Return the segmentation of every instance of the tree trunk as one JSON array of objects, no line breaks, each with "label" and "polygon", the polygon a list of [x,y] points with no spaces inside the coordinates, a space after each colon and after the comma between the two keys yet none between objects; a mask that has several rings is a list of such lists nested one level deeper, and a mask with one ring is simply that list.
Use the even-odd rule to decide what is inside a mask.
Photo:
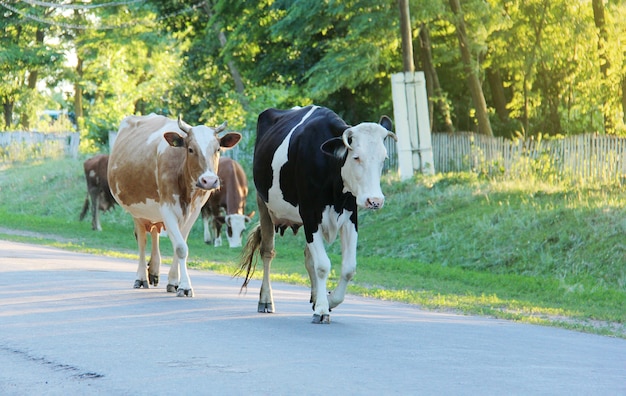
[{"label": "tree trunk", "polygon": [[[84,115],[83,112],[83,92],[82,88],[81,83],[83,79],[83,60],[81,56],[78,47],[77,49],[77,56],[76,75],[74,83],[74,112],[75,116],[74,121],[76,125],[77,131],[81,132],[80,131],[81,122]],[[82,18],[78,9],[74,9],[74,20],[79,24]],[[79,38],[75,37],[77,43]]]},{"label": "tree trunk", "polygon": [[83,60],[79,55],[77,59],[76,74],[76,79],[74,83],[74,103],[75,121],[78,129],[80,126],[79,120],[83,118],[83,103],[82,105],[83,93],[82,87],[79,83],[82,81],[83,71]]},{"label": "tree trunk", "polygon": [[400,23],[402,44],[403,72],[413,72],[415,69],[413,58],[412,36],[410,20],[409,4],[409,0],[398,0],[398,4],[400,11]]},{"label": "tree trunk", "polygon": [[[244,95],[245,90],[245,86],[242,78],[234,61],[232,60],[227,60],[226,63],[234,82],[236,92],[241,95],[242,102],[242,106],[246,109],[248,108],[248,104],[247,100]],[[221,48],[225,47],[227,43],[227,38],[223,31],[216,24],[212,27],[218,32],[218,39],[220,43]],[[204,9],[210,21],[213,15],[210,4],[206,1],[204,4]]]},{"label": "tree trunk", "polygon": [[422,64],[426,76],[427,86],[429,93],[429,106],[431,117],[431,130],[433,130],[433,121],[434,117],[433,104],[436,104],[438,109],[444,121],[444,127],[445,131],[451,133],[455,131],[451,119],[450,110],[439,81],[437,72],[433,64],[430,38],[429,31],[426,25],[422,23],[419,34]]},{"label": "tree trunk", "polygon": [[[603,0],[592,0],[592,5],[595,25],[599,32],[597,46],[599,54],[600,68],[605,85],[604,92],[607,92],[610,85],[608,78],[608,73],[610,66],[610,62],[606,50],[606,44],[608,40],[608,34],[605,21]],[[606,110],[603,113],[605,132],[611,131],[613,128],[612,121],[608,115],[604,114]],[[603,101],[607,100],[605,95]]]},{"label": "tree trunk", "polygon": [[623,116],[623,121],[625,125],[626,123],[626,77],[625,75],[622,79],[621,86],[621,100]]},{"label": "tree trunk", "polygon": [[3,129],[7,130],[11,128],[11,121],[12,119],[14,102],[8,100],[8,98],[5,98],[3,102],[3,115],[5,124],[5,128]]},{"label": "tree trunk", "polygon": [[[427,61],[424,60],[424,55],[418,57],[415,55],[416,57],[414,61],[417,68],[418,68],[424,71],[426,86],[428,101],[428,109],[430,120],[430,130],[434,131],[437,127],[435,123],[434,96],[434,78],[430,70],[426,65]],[[420,39],[420,49],[423,49],[421,41]]]},{"label": "tree trunk", "polygon": [[[227,63],[229,70],[234,81],[235,85],[236,92],[243,95],[245,89],[242,78],[233,60],[229,60]],[[219,31],[218,36],[219,41],[222,48],[226,47],[227,40],[225,34],[221,31]]]},{"label": "tree trunk", "polygon": [[[27,87],[31,92],[35,92],[37,84],[38,78],[38,70],[35,68],[29,70],[28,81]],[[43,46],[45,33],[41,28],[37,28],[35,35],[36,46]],[[28,111],[22,113],[21,119],[21,123],[25,130],[30,130],[30,115]]]},{"label": "tree trunk", "polygon": [[486,69],[486,74],[488,82],[490,87],[496,113],[501,121],[507,121],[509,117],[507,106],[507,102],[501,76],[500,71],[491,67]]},{"label": "tree trunk", "polygon": [[599,32],[598,41],[597,45],[599,53],[600,59],[600,68],[603,75],[605,78],[608,74],[608,71],[610,64],[608,57],[606,53],[606,44],[608,40],[608,33],[606,27],[603,0],[592,0],[592,4],[595,24]]},{"label": "tree trunk", "polygon": [[493,136],[483,91],[469,48],[469,43],[466,32],[463,14],[461,8],[459,0],[449,0],[450,6],[452,11],[455,15],[455,25],[460,48],[462,61],[467,75],[469,88],[476,113],[478,124],[479,133],[489,136]]}]

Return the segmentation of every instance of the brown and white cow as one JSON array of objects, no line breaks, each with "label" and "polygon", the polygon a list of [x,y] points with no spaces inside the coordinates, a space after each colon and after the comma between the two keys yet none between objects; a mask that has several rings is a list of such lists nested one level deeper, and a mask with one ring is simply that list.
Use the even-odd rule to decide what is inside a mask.
[{"label": "brown and white cow", "polygon": [[[213,192],[202,209],[201,213],[204,229],[204,241],[217,247],[222,245],[221,232],[222,224],[227,226],[227,239],[231,248],[242,246],[242,235],[247,223],[251,221],[254,211],[246,216],[245,208],[248,191],[247,177],[244,170],[238,162],[228,157],[221,157],[219,161],[218,176],[220,180],[220,187]],[[220,213],[223,208],[227,212],[225,216]]]},{"label": "brown and white cow", "polygon": [[[135,223],[135,232],[139,249],[139,263],[134,288],[149,287],[148,283],[157,286],[161,261],[158,232],[165,228],[173,246],[173,262],[168,275],[167,292],[176,292],[178,296],[193,296],[193,291],[187,268],[188,246],[186,241],[191,228],[212,191],[219,187],[217,172],[221,148],[230,149],[240,141],[242,135],[231,131],[220,138],[217,134],[226,128],[226,122],[215,129],[202,125],[192,127],[179,118],[178,122],[159,115],[151,114],[147,116],[128,116],[121,122],[116,142],[111,153],[108,170],[108,178],[111,191],[118,203],[132,215]],[[145,255],[147,232],[152,236],[152,253],[148,272]]]},{"label": "brown and white cow", "polygon": [[80,216],[81,221],[84,219],[91,203],[92,225],[93,230],[102,231],[99,218],[99,210],[106,212],[117,203],[111,194],[109,187],[107,176],[107,170],[109,158],[108,154],[100,154],[88,159],[84,163],[84,170],[87,187],[87,194]]}]

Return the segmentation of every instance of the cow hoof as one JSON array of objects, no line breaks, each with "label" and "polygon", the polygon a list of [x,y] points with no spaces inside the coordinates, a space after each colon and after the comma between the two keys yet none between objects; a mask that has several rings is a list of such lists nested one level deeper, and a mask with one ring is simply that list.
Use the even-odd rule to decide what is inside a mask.
[{"label": "cow hoof", "polygon": [[156,287],[158,285],[159,281],[159,275],[157,275],[149,274],[149,283],[152,285]]},{"label": "cow hoof", "polygon": [[261,313],[274,313],[274,307],[273,303],[269,302],[271,303],[259,303],[258,306],[258,312]]},{"label": "cow hoof", "polygon": [[319,314],[314,314],[312,319],[312,323],[317,324],[330,324],[330,316],[329,314],[317,315]]},{"label": "cow hoof", "polygon": [[175,285],[168,284],[166,288],[166,290],[168,293],[172,293],[177,292],[179,286]]},{"label": "cow hoof", "polygon": [[142,288],[143,287],[147,289],[148,287],[149,289],[149,285],[147,280],[142,280],[144,281],[137,279],[139,280],[136,280],[133,287],[136,289]]},{"label": "cow hoof", "polygon": [[191,289],[178,289],[177,293],[177,297],[193,297],[193,290]]}]

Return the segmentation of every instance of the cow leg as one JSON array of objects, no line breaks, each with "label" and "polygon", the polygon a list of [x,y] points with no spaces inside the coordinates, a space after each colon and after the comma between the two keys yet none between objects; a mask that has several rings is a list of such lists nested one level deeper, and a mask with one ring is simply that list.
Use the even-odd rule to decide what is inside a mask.
[{"label": "cow leg", "polygon": [[187,247],[183,240],[178,227],[178,224],[175,219],[173,222],[164,221],[165,227],[167,230],[167,235],[172,245],[174,253],[171,266],[168,275],[168,283],[166,289],[167,292],[177,293],[180,282],[179,272],[180,258],[182,256],[186,258],[187,252]]},{"label": "cow leg", "polygon": [[212,223],[211,222],[213,229],[213,234],[215,237],[214,242],[214,246],[219,248],[222,244],[221,231],[221,224],[217,217],[214,217]]},{"label": "cow leg", "polygon": [[328,298],[316,298],[327,295],[327,290],[326,286],[331,267],[331,262],[326,252],[321,231],[317,231],[313,236],[313,242],[307,244],[307,248],[311,256],[314,268],[315,288],[315,302],[313,306],[314,313],[312,323],[330,323],[330,308]]},{"label": "cow leg", "polygon": [[270,279],[270,271],[272,259],[275,255],[274,244],[275,230],[267,207],[265,203],[261,198],[257,196],[257,202],[259,211],[261,231],[261,241],[260,252],[263,263],[263,278],[260,290],[260,294],[258,306],[258,312],[265,313],[271,313],[275,312],[273,296]]},{"label": "cow leg", "polygon": [[90,196],[88,191],[87,193],[82,210],[80,214],[79,219],[81,221],[83,220],[86,214],[89,209],[90,201]]},{"label": "cow leg", "polygon": [[168,279],[167,292],[176,292],[178,296],[186,296],[193,297],[193,292],[190,280],[186,268],[186,261],[188,254],[188,247],[182,235],[177,227],[174,229],[170,228],[166,225],[168,228],[168,236],[170,239],[174,252],[172,265],[168,274]]},{"label": "cow leg", "polygon": [[175,289],[178,297],[188,296],[193,298],[193,290],[187,269],[188,246],[186,242],[189,233],[194,222],[197,218],[201,209],[199,207],[188,215],[180,228],[176,216],[166,209],[162,211],[165,226],[168,231],[168,235],[172,243],[174,254],[173,263],[168,276],[168,282],[167,291],[173,291]]},{"label": "cow leg", "polygon": [[351,222],[348,222],[343,225],[340,231],[342,252],[342,262],[341,277],[336,288],[328,297],[329,305],[331,309],[343,302],[348,284],[355,274],[357,265],[356,258],[356,254],[358,235],[355,225]]},{"label": "cow leg", "polygon": [[203,209],[202,214],[202,218],[204,233],[204,242],[207,244],[211,244],[213,243],[213,239],[211,233],[210,225],[211,217],[207,215],[206,216]]},{"label": "cow leg", "polygon": [[156,287],[159,282],[160,267],[161,263],[161,258],[159,246],[160,241],[159,238],[159,232],[158,227],[153,227],[151,231],[151,253],[148,278],[150,284]]},{"label": "cow leg", "polygon": [[134,288],[149,288],[148,281],[148,272],[146,262],[145,250],[146,246],[146,231],[144,225],[137,220],[135,220],[135,234],[139,250],[139,260],[137,272],[137,278],[134,284]]},{"label": "cow leg", "polygon": [[102,231],[101,226],[99,220],[99,188],[91,188],[89,192],[91,200],[92,227],[93,230]]},{"label": "cow leg", "polygon": [[304,250],[305,262],[305,266],[307,270],[310,280],[311,290],[310,299],[310,303],[315,304],[317,295],[316,292],[317,277],[315,274],[315,269],[313,259],[308,247],[307,245]]}]

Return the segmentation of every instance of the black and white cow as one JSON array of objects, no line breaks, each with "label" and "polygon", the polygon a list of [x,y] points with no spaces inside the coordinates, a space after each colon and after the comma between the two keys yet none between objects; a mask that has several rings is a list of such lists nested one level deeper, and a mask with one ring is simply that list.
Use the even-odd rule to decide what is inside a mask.
[{"label": "black and white cow", "polygon": [[[264,271],[258,308],[258,312],[275,312],[270,279],[270,264],[275,254],[274,237],[276,230],[283,234],[288,227],[295,233],[303,225],[306,238],[305,263],[311,282],[311,300],[314,312],[313,323],[330,323],[330,310],[343,302],[348,283],[356,272],[357,228],[357,208],[378,209],[384,205],[384,197],[380,185],[381,174],[387,154],[383,141],[388,136],[397,139],[391,131],[392,121],[384,115],[378,123],[362,123],[355,126],[347,125],[337,114],[326,108],[315,106],[287,110],[268,109],[259,115],[253,165],[253,174],[261,223],[249,234],[239,270],[247,274],[242,288],[246,287],[254,270],[254,255],[258,251],[263,261]],[[333,241],[340,235],[342,254],[341,278],[335,290],[327,294],[326,282],[332,266],[323,243]]]}]

